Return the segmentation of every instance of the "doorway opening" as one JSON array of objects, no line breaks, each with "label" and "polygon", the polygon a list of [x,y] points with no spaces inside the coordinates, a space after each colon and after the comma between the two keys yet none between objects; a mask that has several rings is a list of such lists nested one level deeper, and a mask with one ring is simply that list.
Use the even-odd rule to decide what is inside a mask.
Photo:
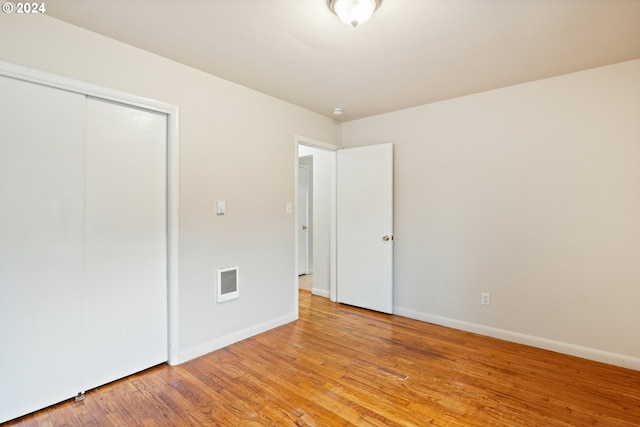
[{"label": "doorway opening", "polygon": [[336,151],[339,147],[331,144],[299,136],[296,136],[296,192],[297,196],[296,245],[296,264],[298,271],[298,289],[309,289],[312,294],[336,300],[336,278],[335,274],[336,238],[335,213],[336,199]]},{"label": "doorway opening", "polygon": [[[342,149],[333,145],[296,136],[295,189],[299,190],[300,157],[312,156],[313,172],[308,180],[313,182],[312,208],[313,216],[312,226],[313,246],[312,253],[313,277],[312,294],[327,297],[335,301],[387,313],[393,313],[393,143],[385,143]],[[298,238],[305,224],[296,220],[295,235],[295,262],[297,266],[300,256],[308,257],[308,251],[299,256]]]}]

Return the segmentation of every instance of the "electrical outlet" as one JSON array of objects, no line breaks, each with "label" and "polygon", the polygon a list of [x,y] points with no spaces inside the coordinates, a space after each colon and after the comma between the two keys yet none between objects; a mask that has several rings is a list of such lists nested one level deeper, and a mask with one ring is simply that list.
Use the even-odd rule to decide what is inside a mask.
[{"label": "electrical outlet", "polygon": [[481,292],[481,304],[486,306],[490,306],[490,293],[483,292],[482,294]]}]

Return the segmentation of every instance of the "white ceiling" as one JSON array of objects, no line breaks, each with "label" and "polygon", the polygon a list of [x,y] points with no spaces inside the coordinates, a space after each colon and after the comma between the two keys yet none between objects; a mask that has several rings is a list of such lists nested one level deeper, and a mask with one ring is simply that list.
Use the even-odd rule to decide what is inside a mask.
[{"label": "white ceiling", "polygon": [[348,27],[329,11],[324,0],[53,0],[46,3],[48,15],[174,60],[330,117],[335,106],[345,111],[337,120],[346,121],[506,86],[633,59],[640,58],[640,0],[384,0],[372,20],[355,29]]}]

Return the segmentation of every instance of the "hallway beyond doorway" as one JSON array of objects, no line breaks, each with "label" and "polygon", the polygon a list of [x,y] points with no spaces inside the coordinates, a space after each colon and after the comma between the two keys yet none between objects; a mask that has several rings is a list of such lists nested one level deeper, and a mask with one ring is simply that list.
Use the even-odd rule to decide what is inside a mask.
[{"label": "hallway beyond doorway", "polygon": [[298,277],[298,281],[299,289],[303,289],[311,291],[313,287],[313,274],[305,274],[303,275],[299,275]]}]

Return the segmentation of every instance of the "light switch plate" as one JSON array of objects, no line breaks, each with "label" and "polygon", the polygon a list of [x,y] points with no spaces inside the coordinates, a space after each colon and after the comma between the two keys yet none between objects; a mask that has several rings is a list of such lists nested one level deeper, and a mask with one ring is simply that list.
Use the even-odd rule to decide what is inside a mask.
[{"label": "light switch plate", "polygon": [[216,214],[219,215],[224,215],[226,212],[226,202],[223,200],[217,200],[216,203]]}]

